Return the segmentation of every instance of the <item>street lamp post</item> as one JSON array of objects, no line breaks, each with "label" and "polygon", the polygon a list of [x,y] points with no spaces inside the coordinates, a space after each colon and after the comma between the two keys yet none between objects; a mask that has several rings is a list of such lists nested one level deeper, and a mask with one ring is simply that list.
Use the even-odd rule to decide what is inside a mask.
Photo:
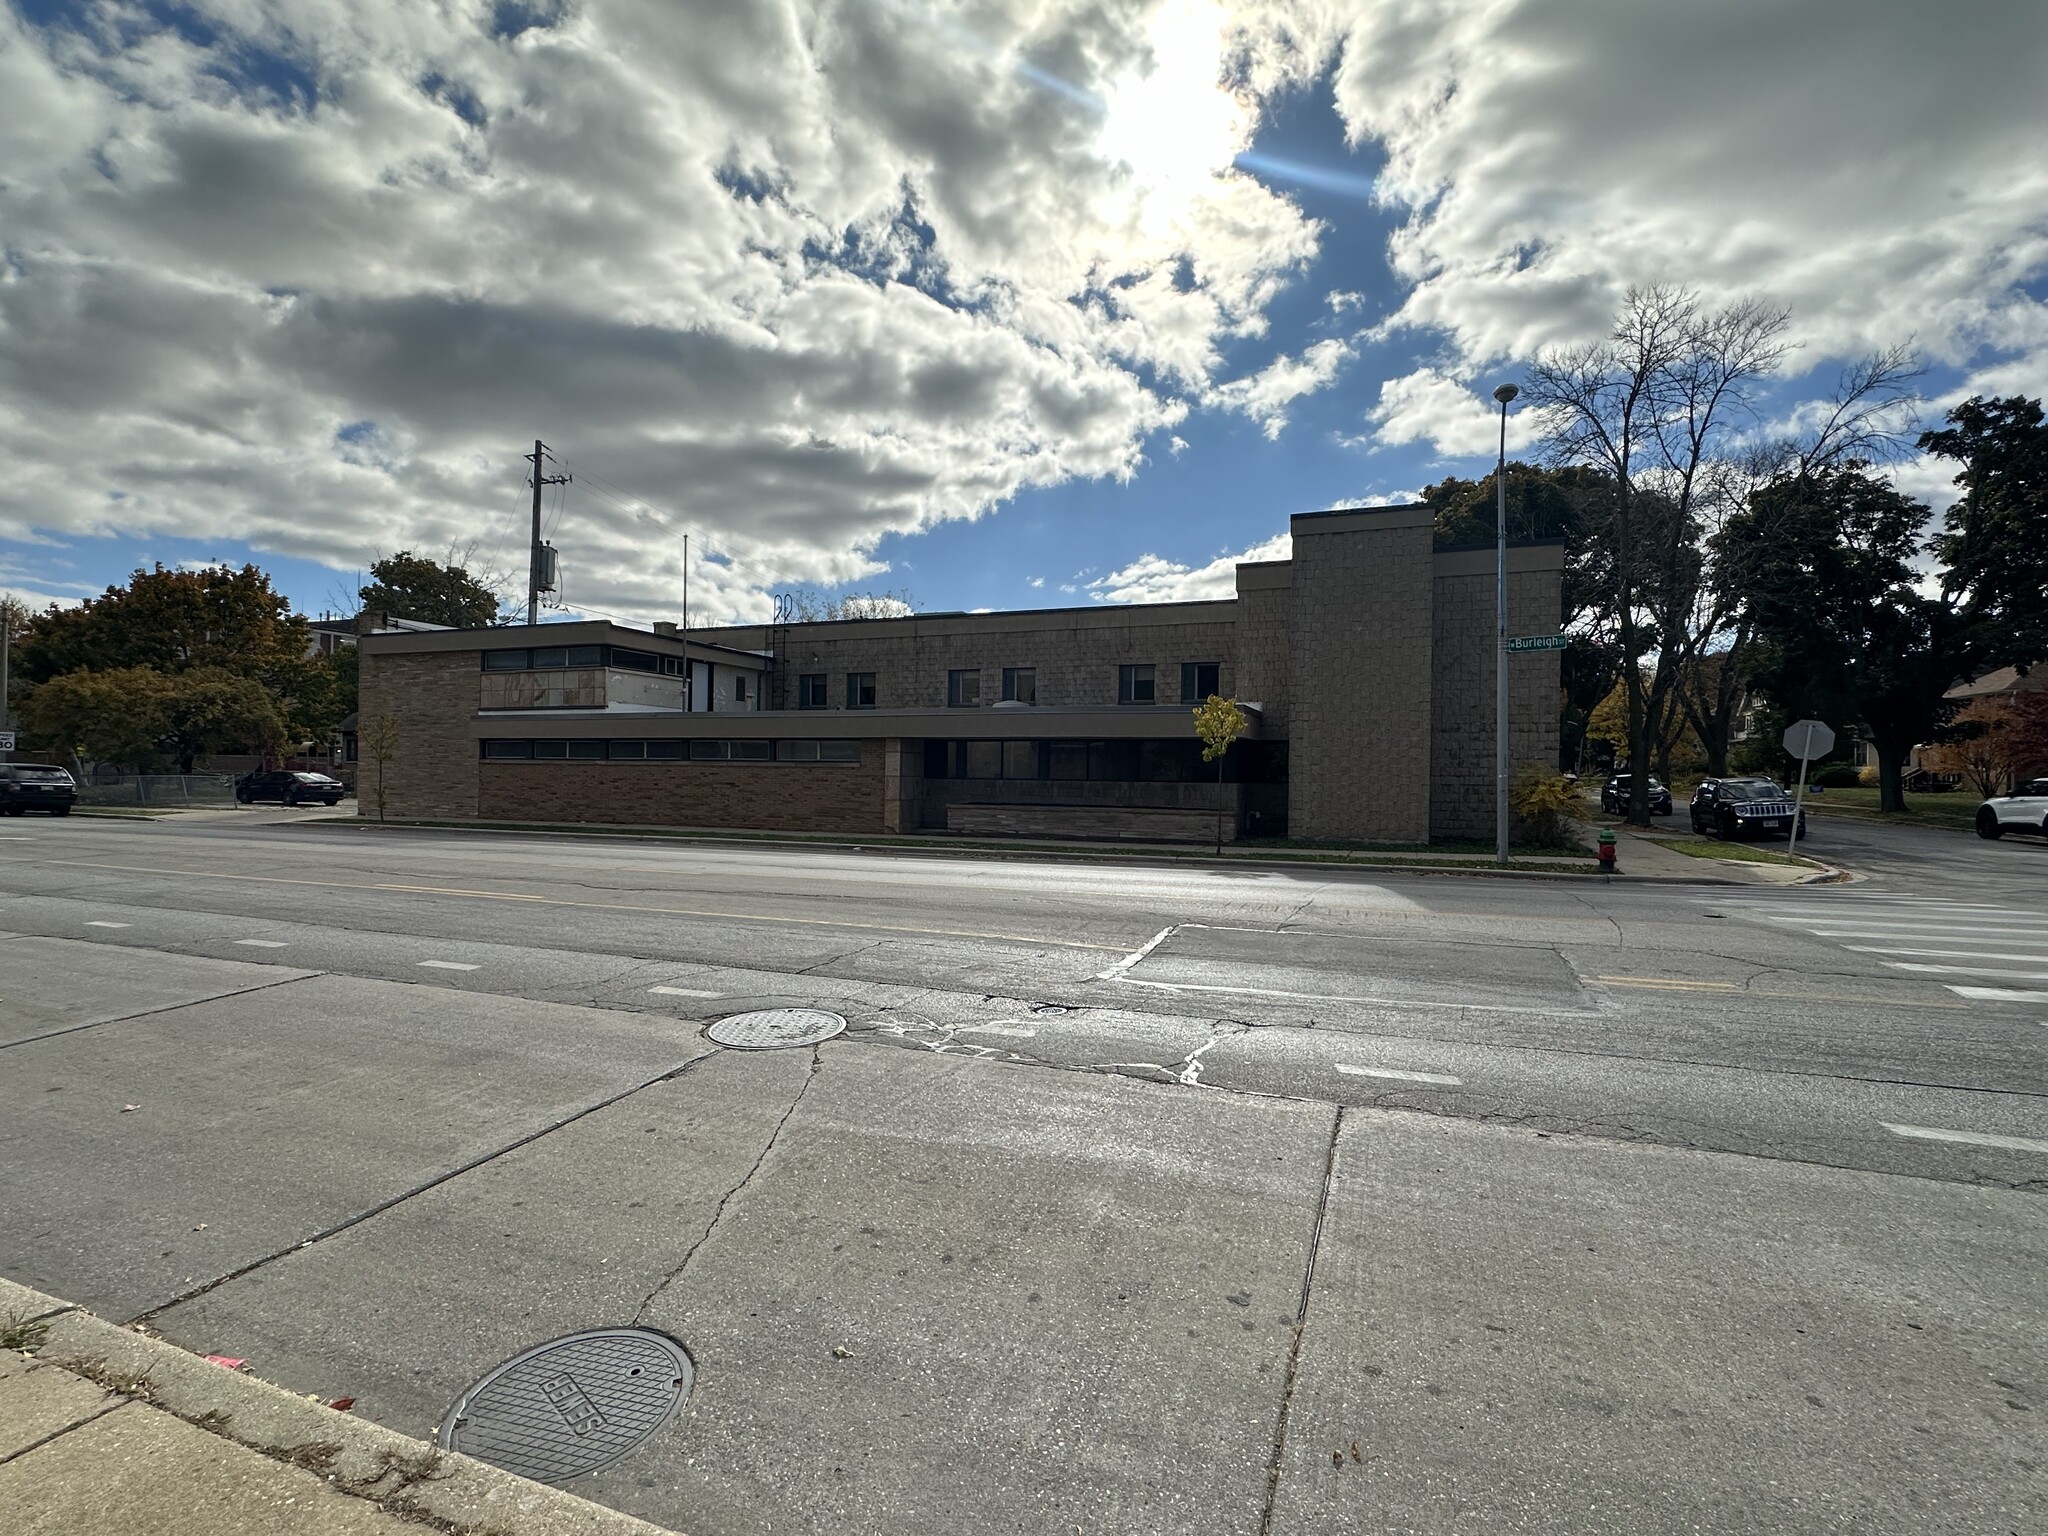
[{"label": "street lamp post", "polygon": [[1520,393],[1516,384],[1503,384],[1496,388],[1493,395],[1500,405],[1500,446],[1496,477],[1497,505],[1496,642],[1496,863],[1505,867],[1508,861],[1509,823],[1509,708],[1507,630],[1505,437],[1508,404]]}]

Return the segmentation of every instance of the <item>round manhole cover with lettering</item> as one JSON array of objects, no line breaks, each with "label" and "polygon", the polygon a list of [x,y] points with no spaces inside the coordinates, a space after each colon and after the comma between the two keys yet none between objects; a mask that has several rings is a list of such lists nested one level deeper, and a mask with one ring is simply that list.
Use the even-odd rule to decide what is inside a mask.
[{"label": "round manhole cover with lettering", "polygon": [[458,1398],[439,1427],[438,1444],[514,1473],[551,1485],[609,1467],[645,1443],[669,1420],[692,1388],[693,1366],[681,1346],[665,1335],[643,1328],[611,1328],[582,1332],[539,1345],[494,1368]]},{"label": "round manhole cover with lettering", "polygon": [[717,1021],[708,1030],[709,1037],[720,1044],[741,1049],[764,1049],[814,1045],[838,1035],[847,1027],[843,1016],[822,1010],[807,1008],[775,1008],[736,1014]]}]

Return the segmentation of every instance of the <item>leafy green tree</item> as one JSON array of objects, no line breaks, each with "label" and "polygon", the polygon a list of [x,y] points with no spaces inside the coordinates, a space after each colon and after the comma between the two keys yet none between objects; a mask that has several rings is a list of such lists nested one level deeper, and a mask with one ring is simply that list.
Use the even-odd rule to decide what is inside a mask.
[{"label": "leafy green tree", "polygon": [[306,619],[291,612],[289,601],[272,588],[267,574],[253,565],[176,570],[159,565],[135,571],[125,587],[109,586],[101,596],[69,609],[51,608],[31,621],[16,654],[21,676],[36,683],[86,667],[101,672],[144,666],[168,675],[199,666],[256,678],[305,656],[311,639]]},{"label": "leafy green tree", "polygon": [[166,709],[167,681],[162,673],[141,666],[96,672],[88,668],[70,672],[36,685],[22,702],[19,712],[26,736],[53,755],[89,762],[115,763],[145,772],[163,766],[162,739],[168,728]]},{"label": "leafy green tree", "polygon": [[195,668],[164,679],[162,748],[184,774],[192,773],[195,759],[200,755],[250,747],[272,761],[291,743],[291,730],[273,695],[256,680],[216,668]]},{"label": "leafy green tree", "polygon": [[500,598],[488,583],[474,575],[454,550],[443,563],[403,550],[371,564],[371,582],[358,590],[364,608],[398,618],[456,628],[482,628],[498,622]]},{"label": "leafy green tree", "polygon": [[[1903,770],[1914,746],[1942,741],[1962,704],[1945,696],[1956,683],[2005,665],[2026,666],[2048,654],[2048,430],[2039,401],[1986,399],[1967,400],[1948,414],[1949,427],[1921,435],[1923,449],[1961,464],[1956,480],[1963,493],[1933,532],[1931,510],[1856,465],[1782,478],[1758,493],[1728,531],[1728,554],[1744,585],[1750,612],[1768,651],[1757,677],[1773,698],[1794,715],[1861,719],[1877,752],[1881,811],[1904,810]],[[1931,580],[1922,570],[1930,555],[1936,566]]]},{"label": "leafy green tree", "polygon": [[1954,480],[1961,493],[1931,544],[1943,567],[1943,599],[1987,628],[2006,665],[2026,665],[2048,655],[2048,426],[2041,401],[2015,397],[1991,400],[1976,396],[1948,412],[1948,427],[1923,433],[1918,445],[1929,454],[1960,464]]}]

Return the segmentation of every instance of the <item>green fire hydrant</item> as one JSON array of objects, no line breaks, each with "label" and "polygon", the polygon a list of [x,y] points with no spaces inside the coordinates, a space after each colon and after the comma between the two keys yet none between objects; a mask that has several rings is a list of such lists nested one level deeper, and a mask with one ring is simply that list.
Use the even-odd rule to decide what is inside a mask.
[{"label": "green fire hydrant", "polygon": [[1602,829],[1598,835],[1597,842],[1597,859],[1599,871],[1606,874],[1617,873],[1616,857],[1617,849],[1617,835],[1610,829]]}]

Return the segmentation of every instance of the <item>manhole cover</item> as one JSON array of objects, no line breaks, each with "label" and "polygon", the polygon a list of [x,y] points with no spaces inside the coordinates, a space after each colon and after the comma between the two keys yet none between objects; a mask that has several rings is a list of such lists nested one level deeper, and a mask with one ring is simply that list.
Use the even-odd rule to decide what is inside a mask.
[{"label": "manhole cover", "polygon": [[762,1049],[815,1045],[840,1033],[846,1028],[846,1019],[834,1013],[810,1008],[779,1008],[753,1011],[729,1016],[713,1024],[708,1031],[709,1037],[720,1044],[741,1049]]},{"label": "manhole cover", "polygon": [[437,1443],[500,1468],[544,1483],[558,1483],[611,1466],[650,1439],[672,1416],[692,1388],[693,1366],[682,1348],[667,1336],[641,1328],[612,1328],[574,1334],[530,1349],[491,1370],[457,1399],[440,1427]]}]

